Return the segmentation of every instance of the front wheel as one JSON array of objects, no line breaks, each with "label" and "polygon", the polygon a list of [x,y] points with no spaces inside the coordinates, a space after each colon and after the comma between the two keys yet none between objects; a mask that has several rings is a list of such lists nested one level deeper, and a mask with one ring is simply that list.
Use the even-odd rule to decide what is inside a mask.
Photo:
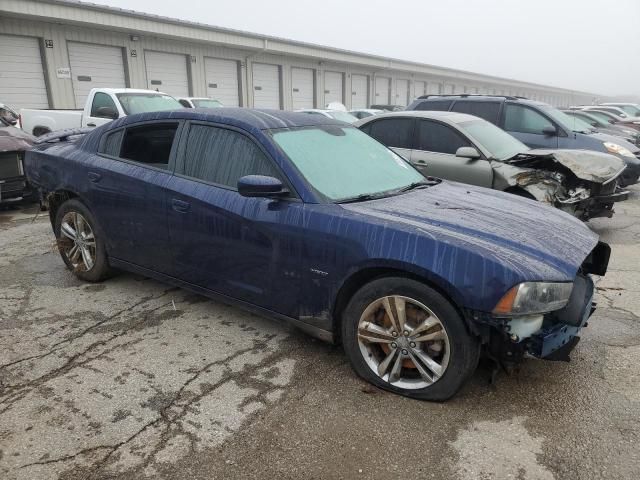
[{"label": "front wheel", "polygon": [[439,293],[422,283],[401,277],[388,277],[375,280],[361,288],[352,298],[343,314],[342,331],[344,348],[356,373],[366,380],[381,388],[413,398],[440,401],[448,399],[456,393],[475,370],[479,358],[480,342],[468,332],[463,320],[455,308]]},{"label": "front wheel", "polygon": [[58,248],[62,258],[67,267],[80,279],[91,282],[99,282],[108,277],[111,272],[108,262],[104,241],[102,237],[92,214],[84,204],[76,199],[70,199],[61,205],[57,211],[54,226],[54,231],[57,241]]}]

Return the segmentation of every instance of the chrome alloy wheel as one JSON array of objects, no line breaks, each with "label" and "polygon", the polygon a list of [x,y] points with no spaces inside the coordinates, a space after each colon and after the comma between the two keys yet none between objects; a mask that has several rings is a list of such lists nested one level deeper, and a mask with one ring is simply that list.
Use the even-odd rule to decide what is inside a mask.
[{"label": "chrome alloy wheel", "polygon": [[95,237],[91,227],[84,217],[80,213],[73,211],[69,211],[62,219],[60,229],[61,237],[59,241],[59,247],[75,270],[88,271],[92,269],[95,264],[96,258],[96,248]]},{"label": "chrome alloy wheel", "polygon": [[363,311],[358,324],[358,342],[361,353],[366,363],[378,377],[396,387],[408,389],[420,389],[430,386],[442,377],[448,365],[450,353],[450,343],[443,324],[431,310],[417,300],[402,296],[389,296],[375,300]]}]

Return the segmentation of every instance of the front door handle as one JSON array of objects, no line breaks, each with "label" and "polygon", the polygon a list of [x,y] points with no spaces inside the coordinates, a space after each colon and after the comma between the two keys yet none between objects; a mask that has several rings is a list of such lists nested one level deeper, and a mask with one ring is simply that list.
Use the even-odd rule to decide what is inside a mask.
[{"label": "front door handle", "polygon": [[418,165],[422,166],[426,166],[428,165],[426,161],[422,160],[417,160],[414,162]]},{"label": "front door handle", "polygon": [[94,127],[97,125],[94,123],[87,123],[87,127]]},{"label": "front door handle", "polygon": [[185,213],[189,211],[190,209],[190,203],[180,200],[176,199],[172,199],[172,207],[174,211],[181,213]]},{"label": "front door handle", "polygon": [[93,172],[87,172],[89,173],[87,175],[91,183],[96,183],[100,181],[102,177],[99,173]]}]

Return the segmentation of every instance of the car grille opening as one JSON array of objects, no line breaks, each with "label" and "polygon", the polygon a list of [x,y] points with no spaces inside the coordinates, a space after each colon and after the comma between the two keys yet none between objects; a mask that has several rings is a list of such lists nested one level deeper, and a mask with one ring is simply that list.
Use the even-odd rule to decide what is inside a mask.
[{"label": "car grille opening", "polygon": [[23,175],[22,156],[22,152],[8,152],[4,153],[0,153],[0,179],[6,179],[21,176]]}]

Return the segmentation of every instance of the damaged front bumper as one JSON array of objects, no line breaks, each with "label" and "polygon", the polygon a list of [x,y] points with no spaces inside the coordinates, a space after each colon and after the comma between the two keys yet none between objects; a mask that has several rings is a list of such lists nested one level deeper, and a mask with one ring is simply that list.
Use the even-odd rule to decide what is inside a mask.
[{"label": "damaged front bumper", "polygon": [[589,319],[596,309],[596,304],[594,300],[595,286],[591,275],[604,276],[607,270],[611,251],[609,245],[600,241],[583,262],[579,272],[574,280],[571,295],[566,306],[559,310],[541,315],[498,317],[488,313],[471,312],[466,318],[471,321],[470,325],[486,345],[489,356],[503,364],[512,364],[517,363],[527,356],[551,360],[568,360],[568,355],[578,343],[580,331],[586,326]]},{"label": "damaged front bumper", "polygon": [[629,196],[629,192],[616,186],[614,193],[592,195],[585,198],[572,198],[564,199],[556,198],[556,207],[566,210],[569,210],[582,220],[588,220],[592,218],[604,217],[611,218],[614,212],[614,203],[627,200]]}]

